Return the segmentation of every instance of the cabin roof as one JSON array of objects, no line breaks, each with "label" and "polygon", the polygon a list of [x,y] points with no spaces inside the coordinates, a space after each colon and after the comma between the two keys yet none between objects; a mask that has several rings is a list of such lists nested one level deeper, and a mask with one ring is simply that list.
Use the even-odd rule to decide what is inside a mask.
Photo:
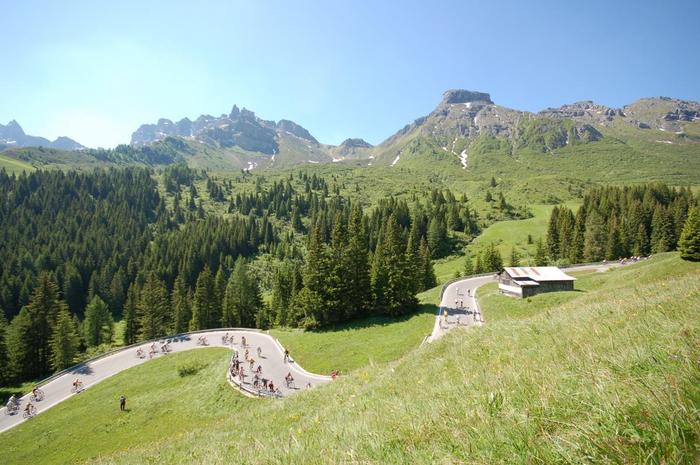
[{"label": "cabin roof", "polygon": [[545,267],[507,267],[503,269],[511,278],[522,285],[527,281],[541,282],[546,281],[573,281],[577,278],[568,275],[557,267],[549,266]]}]

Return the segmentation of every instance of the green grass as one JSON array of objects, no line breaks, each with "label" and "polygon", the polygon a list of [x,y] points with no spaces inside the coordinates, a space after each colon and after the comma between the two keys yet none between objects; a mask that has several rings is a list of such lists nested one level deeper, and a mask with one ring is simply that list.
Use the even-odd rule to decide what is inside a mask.
[{"label": "green grass", "polygon": [[[469,246],[469,250],[473,255],[481,251],[490,243],[494,243],[500,252],[506,264],[508,264],[512,248],[515,247],[522,258],[522,264],[525,265],[534,259],[536,248],[535,242],[541,237],[544,242],[551,212],[555,205],[536,204],[529,207],[534,217],[521,220],[501,221],[493,224],[483,231]],[[575,212],[579,203],[575,201],[571,201],[564,204]],[[532,239],[532,244],[528,244],[528,234]]]},{"label": "green grass", "polygon": [[[484,327],[454,332],[395,361],[357,369],[327,386],[304,392],[279,402],[244,399],[224,384],[225,352],[212,350],[160,359],[120,374],[2,436],[3,463],[94,463],[105,464],[206,463],[211,465],[237,463],[372,464],[524,463],[697,464],[700,433],[700,318],[700,265],[680,261],[675,254],[667,254],[627,268],[590,277],[590,288],[579,298],[530,315],[490,320]],[[208,366],[195,378],[175,374],[182,357],[208,357]],[[117,411],[116,396],[125,391],[132,411],[122,415]]]},{"label": "green grass", "polygon": [[[190,429],[227,421],[232,413],[254,403],[251,399],[242,396],[226,383],[225,375],[231,351],[222,348],[196,350],[161,358],[123,372],[86,390],[33,419],[0,436],[2,447],[2,462],[8,464],[42,464],[57,463],[72,464],[103,455],[122,452],[130,448],[164,439],[173,440]],[[180,377],[178,368],[193,362],[204,366],[196,376]],[[119,412],[118,398],[123,393],[127,398],[127,412]]]},{"label": "green grass", "polygon": [[0,154],[0,169],[4,169],[9,174],[19,174],[23,172],[30,172],[34,170],[34,167],[29,164],[19,160]]},{"label": "green grass", "polygon": [[401,318],[375,317],[332,327],[321,331],[312,331],[273,329],[269,333],[278,339],[305,370],[321,374],[328,374],[335,369],[345,373],[364,367],[395,360],[419,346],[425,336],[431,332],[434,323],[435,308],[432,304],[421,305],[419,312]]},{"label": "green grass", "polygon": [[510,297],[500,294],[496,283],[487,284],[478,290],[478,296],[481,309],[485,319],[490,323],[495,321],[528,318],[541,313],[546,313],[565,303],[584,303],[594,291],[619,289],[623,290],[629,286],[631,281],[636,284],[647,283],[656,279],[660,275],[666,277],[681,275],[693,269],[697,269],[697,265],[677,260],[675,253],[657,255],[652,259],[653,267],[646,262],[639,263],[620,268],[614,268],[604,272],[589,271],[569,273],[576,278],[574,291],[543,293],[524,299]]}]

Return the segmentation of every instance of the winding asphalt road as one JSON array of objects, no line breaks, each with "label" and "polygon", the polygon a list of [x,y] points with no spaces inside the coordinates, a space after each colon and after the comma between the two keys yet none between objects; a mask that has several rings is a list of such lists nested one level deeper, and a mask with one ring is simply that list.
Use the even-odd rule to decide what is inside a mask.
[{"label": "winding asphalt road", "polygon": [[[444,291],[432,333],[425,341],[430,342],[438,339],[452,329],[458,327],[479,326],[485,323],[475,296],[478,288],[488,283],[497,282],[497,277],[494,273],[489,275],[466,278],[449,284]],[[622,266],[618,261],[605,264],[593,264],[581,265],[565,268],[564,272],[591,271],[604,272],[611,268]],[[445,319],[445,312],[448,313]]]},{"label": "winding asphalt road", "polygon": [[[250,366],[244,359],[244,353],[247,348],[255,361],[254,366],[262,365],[262,378],[270,379],[281,391],[283,396],[289,395],[301,389],[329,382],[331,377],[309,373],[292,360],[283,362],[284,349],[277,340],[265,333],[242,329],[221,329],[197,333],[189,333],[157,342],[152,346],[159,349],[163,341],[170,340],[170,353],[207,347],[224,347],[238,351],[247,375],[241,387],[236,378],[232,382],[248,395],[254,394]],[[123,349],[74,367],[50,379],[47,383],[40,386],[46,396],[43,400],[35,403],[39,414],[68,398],[81,393],[71,393],[72,383],[78,377],[83,383],[83,389],[87,389],[105,379],[124,370],[146,362],[153,343],[147,343]],[[478,288],[485,284],[496,281],[495,274],[462,279],[448,285],[443,294],[433,331],[426,341],[431,343],[455,327],[479,326],[484,323],[475,295]],[[22,410],[29,400],[30,394],[26,394],[21,399],[20,413],[7,416],[6,406],[0,409],[0,433],[5,431],[23,422]],[[570,272],[591,270],[604,271],[621,264],[612,263],[577,266],[565,269]],[[294,386],[286,387],[284,381],[286,374],[291,373],[294,379]],[[223,344],[221,337],[227,334],[235,339],[233,344]],[[198,338],[204,336],[209,344],[204,346],[198,344]],[[136,354],[140,347],[146,355],[140,359]],[[241,347],[241,337],[246,337],[247,347]],[[169,356],[158,351],[155,357]],[[257,352],[259,346],[262,356],[258,359]],[[227,380],[232,381],[226,372]]]},{"label": "winding asphalt road", "polygon": [[[262,377],[271,380],[281,391],[284,397],[307,387],[330,382],[330,377],[309,373],[293,361],[283,362],[284,349],[277,340],[265,333],[242,329],[228,330],[224,329],[182,335],[170,338],[165,338],[155,344],[155,348],[160,349],[161,343],[170,340],[170,353],[208,347],[224,347],[238,351],[246,374],[243,389],[247,394],[254,393],[250,366],[244,359],[244,353],[247,348],[251,357],[255,360],[254,367],[262,366]],[[73,381],[77,378],[82,381],[84,390],[124,370],[148,362],[152,341],[136,346],[132,346],[67,370],[40,386],[46,397],[41,402],[32,402],[37,408],[39,414],[68,398],[80,394],[71,392]],[[30,393],[21,397],[21,405],[19,413],[9,416],[4,405],[0,410],[0,433],[9,429],[25,421],[22,414],[23,410],[30,398]],[[287,388],[283,379],[290,372],[294,379],[294,386]],[[234,344],[222,344],[222,336],[226,335],[233,336]],[[202,336],[207,339],[208,345],[199,345],[197,339]],[[137,357],[138,347],[147,355],[143,358]],[[241,346],[241,337],[246,337],[246,348]],[[154,358],[169,356],[158,351]],[[261,347],[261,358],[257,356],[257,347]],[[229,373],[221,373],[228,378]]]}]

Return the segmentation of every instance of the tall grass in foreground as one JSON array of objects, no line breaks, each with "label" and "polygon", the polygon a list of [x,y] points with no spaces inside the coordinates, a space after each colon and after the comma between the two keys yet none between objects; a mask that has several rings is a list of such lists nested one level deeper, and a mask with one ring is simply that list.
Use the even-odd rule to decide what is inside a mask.
[{"label": "tall grass in foreground", "polygon": [[[280,402],[261,402],[247,405],[229,419],[190,429],[189,433],[133,448],[93,461],[97,463],[302,463],[306,464],[329,463],[458,463],[481,464],[506,463],[628,463],[685,464],[698,462],[700,430],[700,268],[680,262],[674,255],[638,266],[649,271],[642,280],[602,288],[530,318],[497,321],[478,329],[452,333],[441,340],[382,367],[361,369],[325,388],[307,392]],[[653,267],[676,266],[670,277],[653,273]]]}]

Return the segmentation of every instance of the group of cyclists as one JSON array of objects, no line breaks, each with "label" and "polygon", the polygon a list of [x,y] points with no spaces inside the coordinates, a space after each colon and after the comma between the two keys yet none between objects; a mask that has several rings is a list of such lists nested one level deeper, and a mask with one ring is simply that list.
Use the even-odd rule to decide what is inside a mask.
[{"label": "group of cyclists", "polygon": [[[23,413],[24,418],[30,418],[37,414],[37,408],[34,403],[43,401],[45,397],[44,391],[37,386],[32,389],[28,402],[25,406]],[[14,415],[20,411],[21,403],[21,399],[14,394],[12,394],[9,399],[6,405],[6,413],[9,415]],[[71,389],[71,393],[80,393],[83,389],[83,383],[78,377],[72,382]]]},{"label": "group of cyclists", "polygon": [[[32,390],[29,401],[25,407],[23,413],[24,418],[29,418],[37,414],[37,409],[33,402],[41,402],[44,398],[44,392],[39,388],[36,385]],[[12,394],[6,405],[6,413],[9,415],[14,415],[20,411],[21,401],[16,395]]]}]

